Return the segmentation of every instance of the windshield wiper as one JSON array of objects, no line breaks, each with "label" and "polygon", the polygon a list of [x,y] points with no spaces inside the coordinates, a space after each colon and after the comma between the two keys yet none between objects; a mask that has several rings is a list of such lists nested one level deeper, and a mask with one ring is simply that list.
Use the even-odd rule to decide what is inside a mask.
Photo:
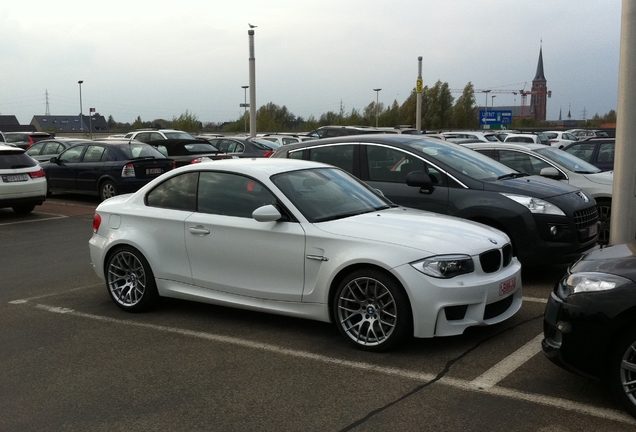
[{"label": "windshield wiper", "polygon": [[518,173],[510,173],[502,175],[496,178],[499,180],[510,178],[517,178],[527,176],[529,175],[525,173],[521,173],[517,172]]},{"label": "windshield wiper", "polygon": [[359,215],[376,211],[378,209],[371,209],[367,210],[359,211],[338,214],[321,218],[315,219],[314,222],[323,222],[335,220],[350,217]]},{"label": "windshield wiper", "polygon": [[574,171],[575,173],[582,174],[591,174],[600,172],[602,171]]}]

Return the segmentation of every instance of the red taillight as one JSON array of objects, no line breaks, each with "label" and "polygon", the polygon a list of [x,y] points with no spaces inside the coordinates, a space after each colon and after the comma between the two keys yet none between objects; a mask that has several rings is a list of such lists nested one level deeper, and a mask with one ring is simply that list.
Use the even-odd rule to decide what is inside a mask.
[{"label": "red taillight", "polygon": [[96,213],[95,212],[93,223],[93,232],[96,233],[97,233],[102,221],[102,219],[100,215]]},{"label": "red taillight", "polygon": [[124,177],[135,177],[135,171],[134,166],[132,163],[128,163],[123,167],[121,176]]},{"label": "red taillight", "polygon": [[45,174],[43,169],[41,168],[36,172],[30,172],[29,174],[31,178],[40,178],[45,177]]},{"label": "red taillight", "polygon": [[270,151],[266,152],[264,155],[263,153],[263,157],[271,157],[269,156],[273,155],[274,151]]},{"label": "red taillight", "polygon": [[177,165],[176,166],[176,161],[173,160],[172,163],[172,169],[176,169]]},{"label": "red taillight", "polygon": [[33,145],[34,143],[34,142],[33,138],[29,136],[29,142],[26,147],[26,149],[27,149]]},{"label": "red taillight", "polygon": [[557,139],[552,139],[548,141],[552,142],[550,143],[556,143],[560,141]]},{"label": "red taillight", "polygon": [[203,159],[203,158],[199,157],[201,158],[197,158],[191,161],[190,164],[194,164],[201,163]]}]

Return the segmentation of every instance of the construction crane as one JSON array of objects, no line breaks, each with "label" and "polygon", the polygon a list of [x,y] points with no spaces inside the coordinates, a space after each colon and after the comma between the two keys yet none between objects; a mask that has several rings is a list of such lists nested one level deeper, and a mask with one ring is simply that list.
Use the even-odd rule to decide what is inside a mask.
[{"label": "construction crane", "polygon": [[[551,91],[545,91],[541,90],[537,91],[526,91],[524,84],[524,88],[520,90],[512,90],[490,89],[474,89],[474,93],[488,93],[507,94],[511,94],[515,95],[519,94],[521,97],[521,109],[520,116],[525,118],[526,97],[529,95],[547,95],[548,98],[551,98]],[[462,89],[450,89],[451,93],[462,93],[465,91]]]}]

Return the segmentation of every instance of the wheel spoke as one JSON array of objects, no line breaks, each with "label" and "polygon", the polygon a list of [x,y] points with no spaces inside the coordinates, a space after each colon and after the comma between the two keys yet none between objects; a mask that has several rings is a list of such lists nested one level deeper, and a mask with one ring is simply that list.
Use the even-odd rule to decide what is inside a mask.
[{"label": "wheel spoke", "polygon": [[636,372],[636,364],[627,360],[623,360],[621,364],[622,369],[632,372]]}]

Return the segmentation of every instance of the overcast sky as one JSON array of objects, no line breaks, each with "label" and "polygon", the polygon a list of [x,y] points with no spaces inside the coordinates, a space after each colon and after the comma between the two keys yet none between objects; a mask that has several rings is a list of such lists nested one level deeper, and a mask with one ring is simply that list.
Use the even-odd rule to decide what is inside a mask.
[{"label": "overcast sky", "polygon": [[[377,98],[373,88],[381,88],[378,100],[388,106],[395,100],[401,105],[415,86],[418,56],[423,56],[423,83],[431,87],[439,80],[460,91],[470,81],[478,89],[529,90],[536,71],[539,51],[543,46],[544,72],[552,97],[548,101],[548,119],[557,120],[562,109],[564,120],[570,108],[573,119],[603,115],[617,106],[621,0],[267,0],[110,1],[106,2],[59,0],[48,2],[25,0],[0,4],[0,115],[16,115],[20,122],[28,125],[33,115],[45,115],[47,91],[51,115],[77,115],[80,109],[78,80],[82,80],[82,101],[84,115],[92,106],[101,114],[121,122],[162,118],[169,120],[188,110],[204,122],[236,121],[243,113],[244,91],[241,86],[249,84],[248,22],[258,26],[255,30],[256,107],[272,102],[304,118],[332,111],[362,109]],[[495,106],[521,104],[519,95],[498,94],[487,102]],[[486,94],[476,94],[478,105],[486,103]]]}]

